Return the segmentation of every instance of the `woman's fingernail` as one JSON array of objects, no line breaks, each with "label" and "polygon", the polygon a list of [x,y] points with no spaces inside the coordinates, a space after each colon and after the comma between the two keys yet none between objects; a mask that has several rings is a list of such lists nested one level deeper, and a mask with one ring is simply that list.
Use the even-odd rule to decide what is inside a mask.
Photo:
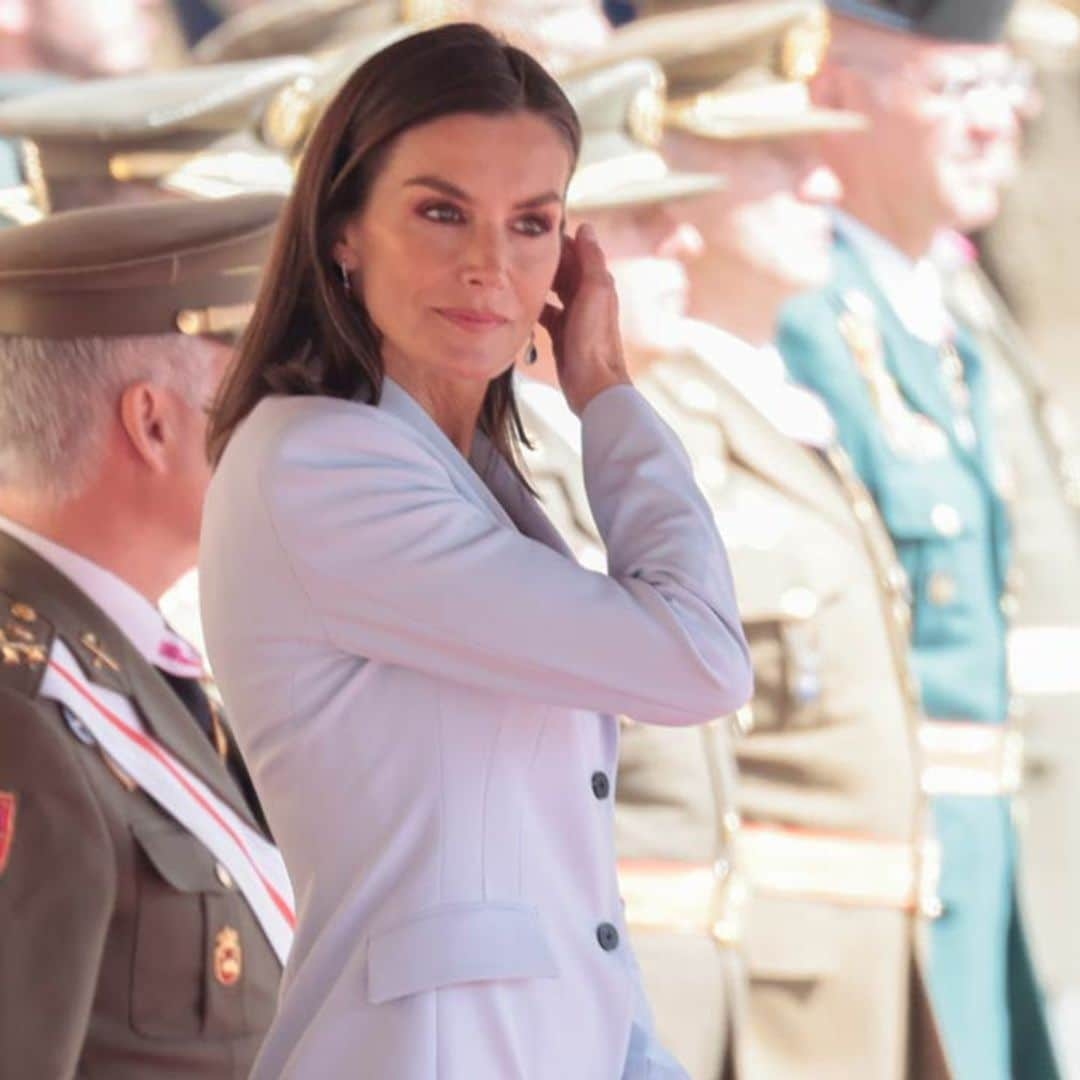
[{"label": "woman's fingernail", "polygon": [[585,222],[580,228],[579,233],[580,237],[590,243],[596,243],[596,236],[595,231],[592,225]]}]

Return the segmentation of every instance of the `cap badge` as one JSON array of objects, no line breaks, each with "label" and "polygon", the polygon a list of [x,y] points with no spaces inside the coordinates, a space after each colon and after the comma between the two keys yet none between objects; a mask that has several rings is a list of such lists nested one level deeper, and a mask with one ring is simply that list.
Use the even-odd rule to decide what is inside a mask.
[{"label": "cap badge", "polygon": [[827,11],[820,10],[801,21],[787,32],[780,45],[779,62],[779,72],[783,78],[790,81],[805,82],[814,77],[820,69],[826,54],[831,37]]},{"label": "cap badge", "polygon": [[265,141],[272,147],[287,154],[296,154],[312,129],[317,109],[314,80],[309,75],[302,75],[274,95],[265,112],[262,123],[262,133]]},{"label": "cap badge", "polygon": [[627,115],[627,127],[632,138],[637,142],[647,147],[657,147],[662,140],[666,103],[666,81],[659,74],[654,74],[649,83],[636,91],[630,102]]}]

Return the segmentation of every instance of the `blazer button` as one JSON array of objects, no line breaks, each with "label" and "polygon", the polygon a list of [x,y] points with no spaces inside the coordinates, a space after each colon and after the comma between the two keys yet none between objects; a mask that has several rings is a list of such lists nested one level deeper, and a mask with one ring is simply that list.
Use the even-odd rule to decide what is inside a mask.
[{"label": "blazer button", "polygon": [[597,939],[600,946],[604,951],[613,951],[619,946],[619,934],[615,926],[609,923],[601,923],[597,929]]},{"label": "blazer button", "polygon": [[610,793],[610,782],[606,774],[600,770],[592,774],[591,781],[591,785],[594,796],[600,800],[606,799]]}]

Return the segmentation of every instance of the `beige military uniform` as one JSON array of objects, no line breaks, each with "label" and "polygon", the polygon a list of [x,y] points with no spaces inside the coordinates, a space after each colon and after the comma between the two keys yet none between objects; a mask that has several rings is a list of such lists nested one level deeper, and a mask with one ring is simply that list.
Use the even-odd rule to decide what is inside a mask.
[{"label": "beige military uniform", "polygon": [[[733,835],[737,825],[730,723],[721,720],[701,728],[657,728],[623,720],[617,786],[616,829],[622,896],[660,1039],[693,1076],[718,1080],[736,1077],[736,1034],[743,1009],[744,972],[736,949],[740,884],[733,874]],[[524,454],[528,477],[541,499],[545,511],[584,564],[602,571],[606,561],[591,514],[582,478],[576,421],[556,389],[527,381],[518,387],[518,402],[533,448]]]},{"label": "beige military uniform", "polygon": [[[739,718],[739,805],[743,822],[735,847],[737,864],[750,889],[742,933],[750,981],[746,1074],[753,1078],[928,1078],[948,1075],[919,966],[920,914],[933,911],[933,856],[925,841],[926,807],[918,785],[916,734],[919,717],[908,667],[905,582],[871,502],[838,452],[817,455],[780,433],[699,355],[689,353],[657,363],[636,383],[680,433],[695,463],[699,483],[714,507],[732,561],[742,614],[753,654],[756,684],[753,712]],[[689,763],[660,761],[649,762],[654,785],[666,784],[676,799],[653,807],[649,833],[658,852],[682,845],[671,822],[721,812],[698,786],[684,781]]]},{"label": "beige military uniform", "polygon": [[992,380],[992,403],[996,418],[1004,488],[1010,504],[1014,541],[1009,649],[1015,716],[1026,738],[1025,790],[1019,805],[1024,871],[1019,875],[1032,918],[1029,923],[1039,968],[1052,995],[1067,988],[1080,992],[1080,940],[1074,930],[1074,914],[1080,904],[1080,859],[1069,857],[1080,848],[1080,758],[1075,728],[1080,719],[1080,678],[1074,661],[1080,646],[1080,444],[1064,410],[1003,303],[976,264],[966,263],[947,272],[948,296],[955,314],[976,334]]}]

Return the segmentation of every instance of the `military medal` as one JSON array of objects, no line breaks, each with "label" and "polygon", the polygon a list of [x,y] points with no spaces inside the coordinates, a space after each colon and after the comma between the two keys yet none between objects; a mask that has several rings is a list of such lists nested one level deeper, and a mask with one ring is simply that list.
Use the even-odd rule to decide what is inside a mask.
[{"label": "military medal", "polygon": [[238,932],[230,926],[225,926],[216,936],[213,956],[214,976],[222,986],[232,986],[238,982],[242,973],[242,951]]},{"label": "military medal", "polygon": [[940,460],[948,456],[948,436],[933,420],[908,405],[886,364],[884,348],[873,302],[866,294],[858,290],[849,290],[844,297],[846,309],[838,320],[838,330],[848,346],[865,381],[873,404],[880,418],[885,437],[896,454],[922,462]]}]

